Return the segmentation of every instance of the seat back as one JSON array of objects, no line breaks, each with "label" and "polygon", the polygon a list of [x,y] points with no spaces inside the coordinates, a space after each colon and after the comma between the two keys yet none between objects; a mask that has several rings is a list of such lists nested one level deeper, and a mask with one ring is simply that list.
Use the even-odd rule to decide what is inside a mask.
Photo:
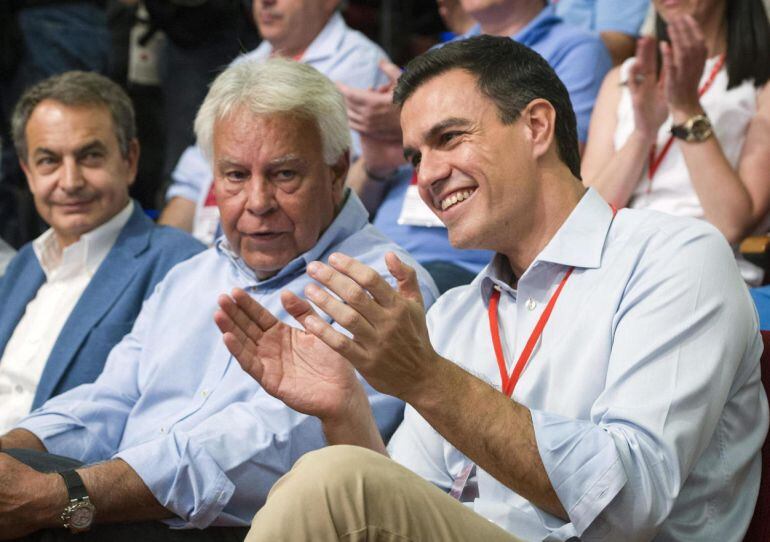
[{"label": "seat back", "polygon": [[[762,469],[759,493],[753,517],[743,542],[765,542],[770,541],[770,438],[767,438],[762,449]],[[761,331],[764,347],[761,359],[761,379],[766,393],[770,398],[770,331]]]}]

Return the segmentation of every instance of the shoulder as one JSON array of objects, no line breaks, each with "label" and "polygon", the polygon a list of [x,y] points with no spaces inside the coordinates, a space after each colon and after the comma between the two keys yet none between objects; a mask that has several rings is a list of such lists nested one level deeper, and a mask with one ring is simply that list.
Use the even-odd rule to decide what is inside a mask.
[{"label": "shoulder", "polygon": [[188,233],[173,227],[161,225],[154,225],[151,234],[151,243],[156,250],[169,251],[174,254],[191,256],[205,250],[205,246]]}]

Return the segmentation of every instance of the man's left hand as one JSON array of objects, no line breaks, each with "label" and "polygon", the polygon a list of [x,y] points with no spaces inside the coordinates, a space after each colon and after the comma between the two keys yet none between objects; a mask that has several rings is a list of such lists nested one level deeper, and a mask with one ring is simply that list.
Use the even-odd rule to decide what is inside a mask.
[{"label": "man's left hand", "polygon": [[377,272],[354,259],[340,253],[329,256],[329,266],[315,261],[308,266],[309,275],[339,297],[338,299],[313,283],[304,289],[306,296],[337,323],[352,334],[351,339],[316,317],[305,322],[307,329],[348,360],[377,391],[398,397],[408,402],[431,379],[434,372],[441,364],[441,359],[431,345],[427,329],[422,299],[414,269],[402,263],[394,253],[388,253],[385,258],[388,269],[398,283],[398,291],[394,290]]},{"label": "man's left hand", "polygon": [[53,510],[63,511],[66,505],[66,488],[60,476],[55,473],[41,473],[29,467],[7,454],[0,452],[0,540],[12,540],[31,533],[39,529],[58,525],[56,521],[57,514]]}]

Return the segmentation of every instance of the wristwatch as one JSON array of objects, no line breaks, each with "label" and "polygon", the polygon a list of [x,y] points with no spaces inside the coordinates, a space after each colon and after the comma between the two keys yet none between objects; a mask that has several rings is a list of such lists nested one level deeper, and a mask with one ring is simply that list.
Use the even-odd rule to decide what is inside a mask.
[{"label": "wristwatch", "polygon": [[68,529],[72,533],[80,533],[89,530],[92,524],[95,512],[95,507],[90,501],[86,488],[79,474],[74,470],[58,472],[63,478],[68,491],[69,503],[60,515],[64,528]]},{"label": "wristwatch", "polygon": [[672,126],[670,131],[673,136],[688,142],[702,142],[713,136],[713,127],[710,121],[706,115],[697,115],[690,118],[682,124]]}]

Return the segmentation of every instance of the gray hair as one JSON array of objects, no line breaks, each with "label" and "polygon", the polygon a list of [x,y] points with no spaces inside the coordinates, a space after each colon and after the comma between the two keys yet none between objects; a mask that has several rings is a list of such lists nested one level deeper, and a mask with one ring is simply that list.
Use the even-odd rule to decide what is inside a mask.
[{"label": "gray hair", "polygon": [[11,119],[12,135],[17,154],[25,164],[28,158],[28,152],[26,136],[26,126],[35,108],[43,101],[50,100],[69,106],[83,106],[106,107],[112,117],[114,129],[120,151],[124,158],[128,156],[130,143],[136,136],[135,115],[131,100],[121,87],[106,77],[93,72],[69,71],[46,79],[27,89],[16,104]]},{"label": "gray hair", "polygon": [[269,115],[285,113],[295,114],[313,121],[318,128],[321,139],[324,162],[329,165],[335,164],[343,153],[350,149],[351,141],[344,100],[340,92],[330,80],[312,67],[293,61],[281,59],[272,59],[265,61],[247,59],[237,61],[215,79],[195,119],[195,132],[198,144],[205,155],[211,160],[213,153],[214,123],[242,106],[256,115]]}]

